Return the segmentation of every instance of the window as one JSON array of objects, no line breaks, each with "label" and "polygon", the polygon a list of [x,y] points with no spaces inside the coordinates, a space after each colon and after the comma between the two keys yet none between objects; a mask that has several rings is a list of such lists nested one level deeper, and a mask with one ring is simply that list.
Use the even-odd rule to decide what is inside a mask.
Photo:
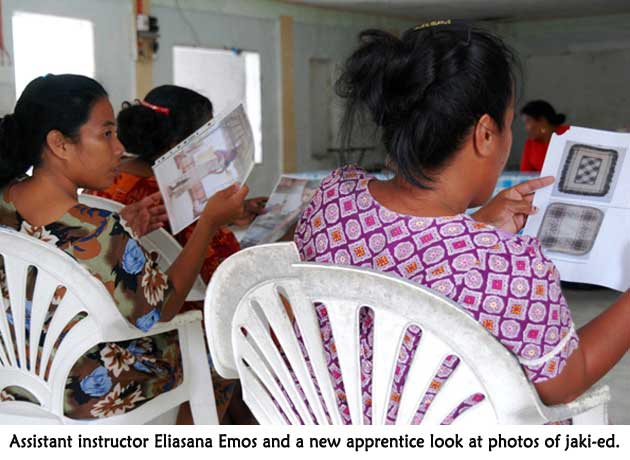
[{"label": "window", "polygon": [[255,163],[261,163],[263,158],[262,141],[261,78],[260,53],[236,50],[209,49],[186,47],[174,47],[174,83],[179,86],[187,87],[202,94],[210,99],[213,104],[215,115],[243,101],[252,129],[255,147]]},{"label": "window", "polygon": [[47,15],[17,12],[12,17],[15,74],[16,100],[20,96],[25,86],[36,77],[51,73],[56,74],[69,73],[78,74],[94,77],[95,70],[94,51],[94,38],[93,25],[91,21]]}]

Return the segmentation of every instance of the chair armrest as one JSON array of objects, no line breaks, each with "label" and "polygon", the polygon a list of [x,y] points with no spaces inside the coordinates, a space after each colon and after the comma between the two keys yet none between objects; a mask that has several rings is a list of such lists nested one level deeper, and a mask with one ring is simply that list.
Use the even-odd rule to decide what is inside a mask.
[{"label": "chair armrest", "polygon": [[125,323],[126,327],[123,331],[124,335],[119,338],[116,336],[109,336],[107,340],[114,341],[132,340],[144,337],[151,336],[175,330],[185,325],[197,322],[201,322],[203,317],[202,312],[198,310],[193,310],[178,315],[168,322],[158,322],[150,329],[146,332],[142,331],[128,322]]},{"label": "chair armrest", "polygon": [[191,323],[198,322],[202,321],[202,312],[198,310],[194,310],[176,315],[171,321],[163,323],[157,323],[149,330],[148,334],[153,335],[169,331]]},{"label": "chair armrest", "polygon": [[603,385],[590,389],[578,398],[570,403],[559,405],[545,407],[544,414],[549,422],[554,422],[572,418],[584,413],[592,409],[605,404],[610,401],[611,397],[610,389],[607,385]]}]

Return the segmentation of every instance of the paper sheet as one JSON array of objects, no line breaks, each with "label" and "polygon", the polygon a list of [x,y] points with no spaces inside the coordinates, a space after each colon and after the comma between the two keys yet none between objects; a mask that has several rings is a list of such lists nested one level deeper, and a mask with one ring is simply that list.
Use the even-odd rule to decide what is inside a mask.
[{"label": "paper sheet", "polygon": [[176,234],[198,219],[202,212],[208,199],[215,193],[236,182],[244,184],[254,165],[254,148],[253,137],[250,125],[242,105],[238,105],[235,109],[213,119],[157,160],[153,168],[167,211],[172,231]]},{"label": "paper sheet", "polygon": [[282,175],[267,202],[264,214],[258,216],[251,224],[241,241],[241,248],[262,244],[274,242],[281,238],[298,219],[300,215],[318,189],[320,181],[291,177],[287,175]]},{"label": "paper sheet", "polygon": [[627,157],[630,147],[630,134],[572,127],[560,136],[554,134],[550,143],[541,176],[553,176],[557,179],[553,185],[537,192],[533,204],[539,208],[538,214],[529,217],[523,233],[540,238],[544,252],[556,265],[563,281],[581,282],[605,286],[622,292],[630,287],[630,161]]}]

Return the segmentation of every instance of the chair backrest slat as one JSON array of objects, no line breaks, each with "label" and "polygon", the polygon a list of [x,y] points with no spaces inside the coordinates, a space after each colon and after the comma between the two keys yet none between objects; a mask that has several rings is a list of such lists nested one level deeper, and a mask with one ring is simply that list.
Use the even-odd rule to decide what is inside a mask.
[{"label": "chair backrest slat", "polygon": [[[0,366],[4,367],[9,366],[10,366],[10,362],[4,350],[4,346],[0,343]],[[3,335],[1,331],[0,332],[0,336],[2,336]],[[2,314],[1,312],[0,315]]]},{"label": "chair backrest slat", "polygon": [[485,391],[480,386],[478,381],[465,363],[461,362],[440,389],[430,406],[422,422],[430,425],[442,423],[448,415],[469,397],[474,394],[480,391]]},{"label": "chair backrest slat", "polygon": [[58,284],[58,281],[50,274],[45,271],[38,271],[35,287],[33,294],[30,323],[29,356],[30,354],[30,369],[38,373],[38,369],[36,369],[40,347],[40,340],[44,334],[44,328],[45,322],[50,310]]},{"label": "chair backrest slat", "polygon": [[372,358],[373,363],[372,382],[372,423],[378,425],[386,423],[388,406],[392,397],[392,385],[396,368],[395,364],[399,358],[401,351],[401,345],[409,322],[405,317],[389,315],[385,312],[377,309],[374,313],[374,332]]},{"label": "chair backrest slat", "polygon": [[396,420],[396,424],[408,425],[412,423],[413,419],[421,405],[434,378],[441,366],[443,361],[451,352],[450,348],[434,334],[425,328],[422,332],[421,338],[415,351],[405,386],[407,388],[412,388],[417,391],[405,391],[401,398],[400,406]]},{"label": "chair backrest slat", "polygon": [[12,328],[13,336],[7,335],[7,342],[11,342],[12,350],[8,352],[13,356],[12,364],[23,369],[27,368],[25,345],[25,329],[26,283],[29,266],[29,264],[21,260],[11,259],[5,259],[4,263],[5,267],[6,280],[11,302]]},{"label": "chair backrest slat", "polygon": [[[57,308],[48,328],[42,352],[40,372],[40,376],[45,376],[50,365],[52,367],[51,356],[52,352],[55,346],[59,344],[59,341],[63,342],[62,332],[70,325],[72,319],[80,313],[86,312],[84,307],[72,291],[66,293],[63,299]],[[99,338],[98,328],[92,323],[94,336]],[[62,349],[57,348],[55,358]]]},{"label": "chair backrest slat", "polygon": [[453,421],[453,425],[457,425],[457,427],[468,426],[478,428],[481,426],[496,424],[496,414],[489,399],[486,398],[471,409],[462,413]]},{"label": "chair backrest slat", "polygon": [[309,386],[317,395],[308,399],[312,402],[313,409],[317,417],[318,424],[342,423],[341,417],[337,409],[336,395],[331,386],[327,385],[319,386],[318,382],[327,380],[329,376],[326,366],[326,358],[323,351],[323,344],[320,329],[319,321],[315,312],[313,302],[306,297],[296,282],[285,282],[283,286],[284,291],[291,300],[291,307],[295,316],[295,326],[302,339],[304,351],[309,360]]},{"label": "chair backrest slat", "polygon": [[358,351],[358,335],[359,331],[358,314],[359,303],[353,299],[334,299],[326,295],[320,301],[325,305],[336,346],[335,347],[338,355],[340,376],[337,380],[342,380],[344,385],[346,402],[352,424],[363,424],[363,406],[360,373],[360,363]]},{"label": "chair backrest slat", "polygon": [[[76,362],[85,352],[85,344],[95,341],[94,332],[98,330],[98,326],[94,324],[94,319],[88,316],[74,325],[60,343],[56,353],[65,358],[62,360],[56,359],[51,362],[47,380],[51,388],[60,388],[65,387],[67,375],[67,362]],[[52,400],[51,407],[59,409],[59,416],[63,416],[63,398],[64,396],[62,392],[52,392]],[[44,376],[45,369],[41,375]]]},{"label": "chair backrest slat", "polygon": [[[270,284],[258,292],[262,297],[259,303],[265,304],[267,308],[261,314],[265,316],[281,349],[283,359],[290,367],[285,366],[294,380],[292,385],[287,385],[291,391],[291,395],[304,423],[309,424],[315,423],[317,419],[315,412],[319,412],[321,421],[325,417],[318,404],[310,407],[313,413],[309,409],[304,403],[304,397],[311,401],[317,401],[317,395],[306,363],[300,349],[300,345],[295,335],[292,323],[276,289],[276,285]],[[284,292],[288,291],[291,286],[291,282],[283,283]]]},{"label": "chair backrest slat", "polygon": [[[291,330],[291,326],[288,320],[282,322],[282,311],[286,315],[279,300],[274,292],[273,285],[267,285],[251,302],[275,306],[275,308],[267,308],[263,314],[255,307],[250,310],[251,314],[242,324],[247,334],[246,342],[252,340],[257,344],[263,355],[262,357],[274,371],[272,378],[277,379],[281,384],[284,399],[288,398],[291,403],[291,413],[296,413],[302,423],[310,424],[312,421],[307,408],[294,380],[295,370],[287,367],[287,360],[293,358],[293,362],[297,361],[295,355],[287,357],[284,349],[288,349],[287,332]],[[285,343],[281,352],[275,342]],[[270,329],[274,331],[275,339],[269,334]],[[291,352],[296,352],[297,348]]]},{"label": "chair backrest slat", "polygon": [[9,318],[7,316],[9,312],[6,308],[9,306],[7,298],[5,303],[5,300],[1,294],[0,299],[1,306],[0,313],[0,364],[3,366],[11,366],[16,365],[17,361],[14,352],[13,341],[11,337]]},{"label": "chair backrest slat", "polygon": [[[260,388],[265,388],[265,390],[271,397],[275,403],[279,405],[282,411],[290,420],[291,424],[299,424],[300,422],[290,403],[282,389],[284,386],[285,392],[289,385],[290,377],[284,366],[280,364],[280,360],[274,347],[269,343],[261,343],[259,347],[255,347],[251,340],[251,336],[257,333],[257,338],[261,339],[264,333],[260,327],[259,320],[251,317],[250,321],[243,322],[247,328],[248,338],[239,338],[240,348],[242,351],[240,358],[245,361],[238,364],[249,370],[259,383]],[[283,385],[280,378],[285,377]]]},{"label": "chair backrest slat", "polygon": [[244,390],[243,395],[244,400],[256,416],[257,420],[260,424],[272,425],[270,424],[288,424],[286,420],[282,417],[277,416],[278,410],[274,405],[271,398],[259,398],[258,395],[263,394],[268,391],[262,384],[259,379],[249,367],[243,367],[242,373],[240,379]]}]

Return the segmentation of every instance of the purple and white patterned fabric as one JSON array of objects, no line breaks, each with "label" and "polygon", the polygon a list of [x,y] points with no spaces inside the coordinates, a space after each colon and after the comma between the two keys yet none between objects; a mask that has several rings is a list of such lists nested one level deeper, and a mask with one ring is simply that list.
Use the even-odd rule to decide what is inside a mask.
[{"label": "purple and white patterned fabric", "polygon": [[[542,254],[540,243],[534,238],[515,235],[476,221],[465,215],[431,218],[402,215],[383,207],[370,194],[367,183],[373,178],[362,170],[346,167],[335,171],[325,178],[297,225],[295,240],[303,260],[365,267],[397,275],[430,288],[452,299],[489,331],[518,358],[529,379],[535,384],[553,378],[561,372],[568,358],[578,345],[578,339],[568,307],[561,291],[559,275],[553,263]],[[402,344],[391,395],[387,423],[394,423],[397,412],[397,397],[401,392],[415,348],[421,340],[421,330],[409,328]],[[361,313],[361,356],[364,422],[371,422],[371,352],[370,347],[373,316],[369,313]],[[332,334],[324,309],[318,311],[330,369],[338,392],[338,402],[346,401]],[[447,379],[457,363],[457,359],[447,359],[437,374]],[[464,405],[470,407],[483,400],[483,395],[472,395],[445,424],[461,413]],[[413,422],[419,422],[426,408],[420,407]],[[430,388],[425,396],[432,400]]]}]

